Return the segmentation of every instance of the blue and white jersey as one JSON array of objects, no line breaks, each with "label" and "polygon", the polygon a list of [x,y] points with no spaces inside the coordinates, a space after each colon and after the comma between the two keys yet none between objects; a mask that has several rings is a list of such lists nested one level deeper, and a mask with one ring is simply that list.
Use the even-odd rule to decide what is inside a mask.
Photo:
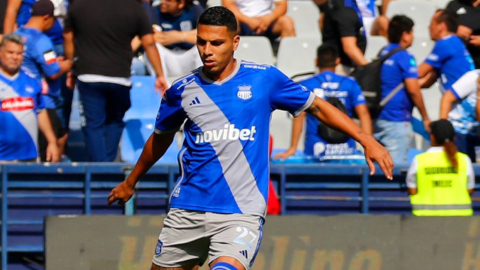
[{"label": "blue and white jersey", "polygon": [[[418,79],[418,68],[414,56],[409,52],[405,50],[397,52],[383,62],[381,69],[381,85],[382,89],[381,98],[383,99],[393,91],[396,87],[407,79]],[[404,87],[392,97],[392,98],[382,109],[377,119],[379,119],[396,122],[410,122],[412,118],[412,112],[414,105],[405,87]],[[383,56],[389,53],[390,51],[400,47],[400,44],[389,44],[381,52],[380,56]]]},{"label": "blue and white jersey", "polygon": [[37,109],[43,109],[43,105],[41,97],[41,85],[39,81],[32,76],[28,75],[22,70],[13,77],[0,73],[0,135],[0,160],[22,160],[33,159],[37,157],[37,144],[38,132],[37,113]]},{"label": "blue and white jersey", "polygon": [[425,61],[428,64],[435,68],[443,92],[451,88],[452,84],[456,82],[459,78],[469,71],[475,69],[475,66],[473,60],[461,39],[455,35],[450,35],[437,41],[432,51]]},{"label": "blue and white jersey", "polygon": [[[174,16],[169,14],[161,13],[159,7],[154,7],[155,19],[154,17],[153,22],[161,27],[163,31],[170,31],[174,30],[179,31],[189,31],[197,28],[197,21],[203,11],[202,6],[195,5],[185,8],[179,16]],[[195,45],[183,42],[182,43],[172,44],[166,48],[173,49],[179,48],[180,49],[187,50],[193,47]]]},{"label": "blue and white jersey", "polygon": [[467,134],[476,135],[479,124],[476,119],[476,114],[475,109],[477,101],[477,80],[480,75],[480,69],[479,69],[468,72],[453,84],[450,90],[458,99],[453,105],[448,117],[454,127],[456,133]]},{"label": "blue and white jersey", "polygon": [[[330,97],[336,97],[344,104],[348,111],[348,115],[352,117],[355,107],[362,104],[367,104],[361,90],[360,86],[354,78],[342,76],[329,71],[325,71],[299,83],[304,86],[313,91],[316,96],[323,99]],[[344,143],[335,144],[329,143],[321,137],[318,131],[319,119],[307,113],[306,118],[306,134],[304,151],[305,155],[313,156],[338,155],[349,155],[357,153],[354,140],[350,139]]]},{"label": "blue and white jersey", "polygon": [[[24,59],[22,64],[22,68],[35,75],[36,78],[40,79],[44,77],[49,77],[59,72],[61,68],[57,62],[57,57],[54,46],[49,38],[44,34],[36,29],[21,27],[14,32],[21,35],[25,44],[24,53]],[[56,108],[55,103],[56,99],[60,96],[61,83],[59,79],[55,80],[51,80],[47,79],[48,85],[48,94],[42,96],[46,108]]]},{"label": "blue and white jersey", "polygon": [[237,65],[233,73],[222,81],[213,81],[204,76],[201,67],[173,83],[172,87],[167,91],[158,113],[155,128],[156,133],[177,131],[186,119],[184,130],[185,139],[178,158],[181,175],[178,180],[170,199],[170,207],[192,210],[222,213],[240,213],[261,215],[265,214],[268,191],[269,169],[269,129],[271,113],[276,109],[285,110],[296,116],[309,107],[315,98],[314,94],[307,89],[295,83],[274,67],[237,60]]},{"label": "blue and white jersey", "polygon": [[356,0],[356,1],[358,8],[360,11],[362,18],[373,18],[377,17],[376,7],[375,4],[375,0]]}]

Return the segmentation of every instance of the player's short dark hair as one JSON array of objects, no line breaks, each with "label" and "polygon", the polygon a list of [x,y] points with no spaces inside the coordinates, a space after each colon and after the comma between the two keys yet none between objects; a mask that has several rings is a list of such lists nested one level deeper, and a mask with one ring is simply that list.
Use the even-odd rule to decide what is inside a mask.
[{"label": "player's short dark hair", "polygon": [[338,52],[334,45],[328,44],[321,44],[317,49],[317,56],[318,66],[321,68],[331,67],[335,67],[336,65],[336,60],[338,57]]},{"label": "player's short dark hair", "polygon": [[388,38],[391,43],[399,43],[401,40],[403,33],[405,32],[410,33],[413,29],[414,24],[413,20],[408,17],[404,15],[395,15],[390,21],[388,29]]},{"label": "player's short dark hair", "polygon": [[200,16],[198,20],[198,24],[208,25],[215,26],[226,26],[228,31],[232,31],[237,32],[237,21],[234,14],[226,8],[221,6],[214,6],[216,7],[211,7],[205,10]]},{"label": "player's short dark hair", "polygon": [[13,33],[11,33],[3,36],[3,38],[0,43],[0,47],[2,47],[3,48],[7,42],[12,42],[23,46],[24,44],[24,43],[21,36],[17,34]]},{"label": "player's short dark hair", "polygon": [[456,33],[459,25],[458,19],[458,15],[454,12],[449,10],[444,9],[440,9],[435,12],[441,12],[440,15],[436,18],[436,22],[439,23],[445,23],[446,26],[448,31],[452,33]]}]

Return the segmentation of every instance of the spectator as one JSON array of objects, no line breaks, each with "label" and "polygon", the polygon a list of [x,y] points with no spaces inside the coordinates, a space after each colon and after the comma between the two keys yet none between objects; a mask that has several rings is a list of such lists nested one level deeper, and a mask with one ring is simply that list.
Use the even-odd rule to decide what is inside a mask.
[{"label": "spectator", "polygon": [[473,215],[470,194],[474,193],[475,177],[470,159],[464,154],[458,152],[453,142],[455,133],[452,124],[447,120],[442,119],[431,123],[430,128],[430,134],[431,146],[425,153],[417,155],[410,166],[407,174],[406,181],[408,192],[411,196],[411,202],[414,216],[469,216]]},{"label": "spectator", "polygon": [[[356,2],[361,14],[362,18],[362,22],[364,26],[365,32],[368,35],[377,36],[379,35],[387,37],[387,31],[389,20],[385,15],[386,7],[391,0],[382,0],[382,10],[385,11],[378,15],[376,4],[374,0],[357,0]],[[328,0],[312,0],[319,7],[321,14],[319,21],[319,25],[321,30],[323,31],[323,20],[325,11],[328,7]]]},{"label": "spectator", "polygon": [[[40,0],[32,5],[31,16],[27,23],[14,32],[24,37],[26,47],[25,52],[25,57],[21,68],[26,69],[33,74],[39,79],[45,79],[48,85],[48,91],[45,91],[42,96],[46,110],[51,121],[57,139],[64,137],[66,133],[56,109],[60,98],[61,88],[60,76],[70,70],[72,66],[71,60],[64,60],[63,57],[57,57],[54,46],[49,38],[43,33],[49,30],[53,26],[55,21],[54,12],[54,6],[52,2],[48,0]],[[39,141],[40,156],[42,161],[46,161],[46,153],[47,141],[41,134]]]},{"label": "spectator", "polygon": [[164,70],[165,76],[169,77],[182,75],[202,65],[197,49],[193,46],[196,42],[196,33],[197,21],[200,15],[203,11],[202,7],[193,4],[191,0],[162,0],[159,8],[154,8],[155,15],[153,19],[154,29],[154,39],[157,44]]},{"label": "spectator", "polygon": [[38,128],[44,134],[48,141],[48,146],[46,151],[47,161],[58,162],[60,157],[56,143],[56,138],[51,125],[47,112],[43,109],[44,107],[41,95],[41,83],[27,72],[20,70],[23,58],[23,52],[24,44],[20,35],[14,34],[6,34],[0,44],[0,102],[1,106],[0,113],[0,161],[36,161],[38,156]]},{"label": "spectator", "polygon": [[467,48],[471,55],[474,61],[476,68],[479,69],[480,65],[480,0],[455,0],[457,1],[452,1],[447,5],[446,10],[452,11],[458,15],[459,21],[459,26],[456,32],[459,37],[467,44]]},{"label": "spectator", "polygon": [[412,44],[414,38],[413,31],[414,22],[409,18],[403,15],[398,15],[393,17],[389,24],[388,33],[390,43],[381,51],[380,56],[384,56],[394,50],[399,50],[382,63],[381,72],[382,101],[385,97],[390,95],[391,99],[383,106],[375,123],[374,132],[374,137],[382,143],[390,153],[394,162],[402,163],[407,161],[408,148],[414,135],[411,122],[413,106],[417,107],[422,117],[424,126],[428,129],[430,121],[424,103],[423,98],[418,81],[417,66],[413,55],[405,50]]},{"label": "spectator", "polygon": [[480,146],[480,139],[477,134],[479,125],[475,109],[477,102],[477,79],[479,78],[480,70],[474,70],[466,73],[451,86],[442,96],[440,110],[440,119],[448,119],[453,125],[455,132],[455,142],[457,147],[460,152],[467,154],[473,162],[476,160],[475,153],[475,146]]},{"label": "spectator", "polygon": [[224,6],[233,12],[239,22],[239,34],[244,36],[261,35],[273,39],[280,36],[281,38],[286,37],[295,36],[295,28],[293,19],[285,15],[287,11],[287,0],[266,0],[262,1],[254,0],[222,0],[222,5]]},{"label": "spectator", "polygon": [[[77,77],[77,81],[83,112],[82,116],[84,120],[82,124],[89,161],[114,161],[117,155],[118,146],[124,126],[123,118],[130,105],[130,95],[131,83],[130,79],[132,58],[131,40],[138,35],[157,75],[155,83],[156,88],[164,91],[167,87],[163,74],[160,58],[154,41],[152,28],[140,3],[133,0],[85,0],[73,2],[70,7],[65,25],[65,48],[66,56],[70,59],[76,58],[73,74]],[[74,77],[70,76],[68,82],[72,87]],[[115,13],[111,8],[115,6]]]},{"label": "spectator", "polygon": [[429,29],[432,40],[436,41],[435,45],[432,51],[425,61],[419,66],[418,73],[420,80],[420,85],[424,88],[429,88],[438,77],[442,92],[451,88],[451,85],[467,72],[474,69],[474,64],[472,59],[461,39],[456,34],[458,26],[458,22],[457,15],[447,10],[438,10],[432,18]]},{"label": "spectator", "polygon": [[[313,77],[302,81],[301,84],[314,92],[317,97],[327,100],[332,97],[334,97],[341,101],[348,110],[348,116],[352,117],[354,110],[359,118],[361,127],[367,134],[372,134],[372,122],[361,88],[354,78],[338,75],[334,73],[336,65],[340,62],[336,49],[331,44],[323,44],[317,48],[317,55],[316,64],[321,72]],[[319,129],[320,121],[313,116],[303,112],[293,120],[291,145],[287,151],[276,155],[274,159],[285,159],[291,155],[295,154],[306,117],[306,129],[304,153],[309,156],[340,155],[349,155],[358,153],[355,146],[355,141],[351,138],[347,138],[343,143],[332,143],[326,138],[322,138]]]},{"label": "spectator", "polygon": [[368,63],[367,59],[363,56],[366,48],[366,36],[363,28],[363,24],[361,14],[356,2],[351,0],[330,0],[328,3],[328,8],[325,10],[324,21],[322,36],[324,43],[332,44],[339,52],[341,63],[337,69],[337,74],[346,75],[350,74],[354,66],[364,65]]}]

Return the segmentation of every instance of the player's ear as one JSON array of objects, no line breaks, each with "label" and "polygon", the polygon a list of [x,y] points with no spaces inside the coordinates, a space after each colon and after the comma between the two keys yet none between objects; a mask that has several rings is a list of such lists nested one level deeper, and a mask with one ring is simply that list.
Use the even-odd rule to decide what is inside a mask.
[{"label": "player's ear", "polygon": [[236,34],[235,35],[233,39],[233,49],[234,51],[237,50],[240,40],[240,36]]}]

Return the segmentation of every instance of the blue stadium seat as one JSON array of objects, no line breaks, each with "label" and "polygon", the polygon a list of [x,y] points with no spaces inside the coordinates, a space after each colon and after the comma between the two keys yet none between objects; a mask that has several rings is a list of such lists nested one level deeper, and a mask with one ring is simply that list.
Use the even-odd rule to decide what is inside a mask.
[{"label": "blue stadium seat", "polygon": [[130,93],[131,97],[131,106],[129,110],[125,113],[124,122],[131,119],[150,118],[155,119],[156,115],[158,111],[161,100],[159,93],[156,93],[154,87],[155,77],[147,76],[131,76],[132,84],[132,88]]}]

